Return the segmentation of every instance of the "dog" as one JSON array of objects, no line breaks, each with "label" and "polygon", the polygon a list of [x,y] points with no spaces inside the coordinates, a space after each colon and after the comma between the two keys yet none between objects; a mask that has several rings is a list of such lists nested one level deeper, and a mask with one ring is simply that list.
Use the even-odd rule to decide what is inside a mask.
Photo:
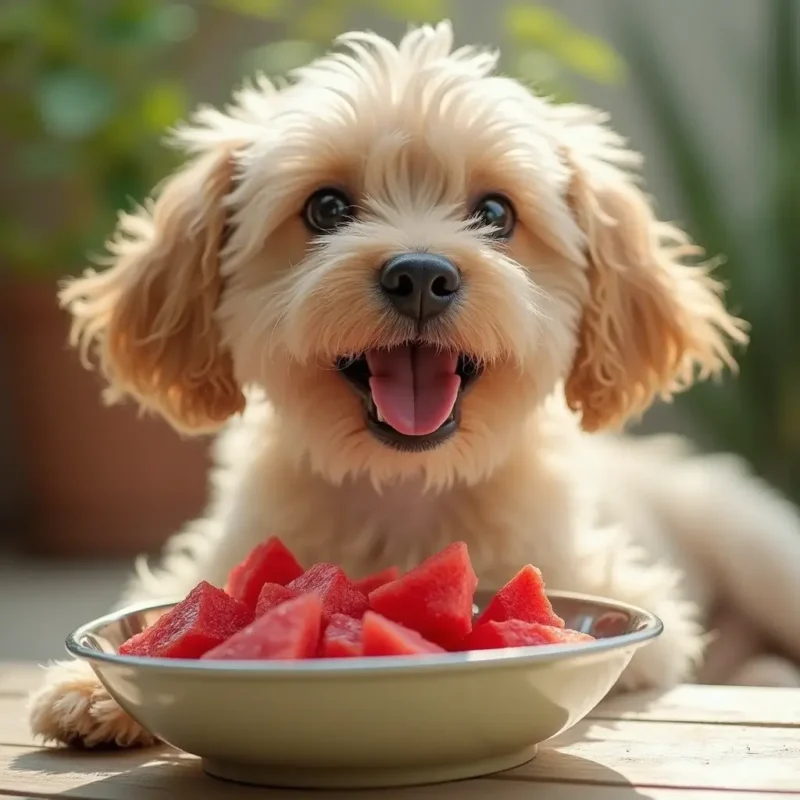
[{"label": "dog", "polygon": [[[467,543],[483,588],[499,587],[525,562],[540,566],[551,587],[607,596],[655,611],[665,623],[664,635],[636,654],[617,688],[665,688],[700,677],[713,612],[723,614],[713,667],[719,680],[799,684],[800,524],[794,508],[733,457],[697,455],[678,438],[632,439],[619,432],[652,404],[735,367],[735,351],[748,340],[747,324],[725,309],[723,288],[682,230],[659,220],[638,181],[640,160],[598,110],[574,104],[556,104],[496,71],[496,54],[471,47],[455,48],[450,23],[412,29],[396,44],[370,33],[347,33],[331,53],[298,70],[279,88],[262,77],[244,86],[226,109],[201,108],[172,134],[188,160],[145,207],[121,216],[109,248],[110,264],[65,284],[59,297],[73,317],[72,341],[88,366],[100,365],[110,403],[128,398],[169,421],[180,434],[218,434],[208,511],[170,541],[155,570],[141,562],[120,603],[180,595],[202,579],[223,586],[228,570],[268,535],[279,535],[304,562],[335,561],[354,578],[393,564],[406,569],[456,539]],[[84,662],[53,663],[31,701],[30,726],[42,738],[81,746],[146,744],[153,739],[121,710]]]}]

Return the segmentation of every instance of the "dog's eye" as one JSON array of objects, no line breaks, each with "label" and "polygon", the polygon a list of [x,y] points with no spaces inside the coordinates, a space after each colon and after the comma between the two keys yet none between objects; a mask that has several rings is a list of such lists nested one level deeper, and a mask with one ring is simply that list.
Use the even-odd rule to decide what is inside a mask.
[{"label": "dog's eye", "polygon": [[478,225],[494,228],[490,235],[499,239],[505,239],[510,237],[516,224],[516,214],[510,201],[502,195],[492,194],[484,197],[475,204],[472,217]]},{"label": "dog's eye", "polygon": [[329,233],[353,218],[353,206],[349,199],[344,193],[336,189],[326,188],[317,191],[308,199],[303,211],[303,217],[306,224],[313,233]]}]

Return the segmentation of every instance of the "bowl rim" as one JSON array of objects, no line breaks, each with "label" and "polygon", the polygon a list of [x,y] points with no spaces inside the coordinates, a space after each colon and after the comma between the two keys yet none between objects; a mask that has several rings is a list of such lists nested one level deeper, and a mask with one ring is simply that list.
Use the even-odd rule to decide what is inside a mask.
[{"label": "bowl rim", "polygon": [[130,656],[109,653],[83,645],[82,641],[104,627],[131,615],[173,606],[183,598],[145,602],[130,605],[79,626],[65,639],[66,650],[75,657],[99,665],[149,671],[167,671],[174,674],[190,673],[211,678],[255,676],[293,678],[302,676],[355,677],[364,678],[378,673],[401,672],[406,674],[444,670],[534,666],[575,658],[587,658],[626,648],[636,649],[661,635],[664,629],[663,622],[653,613],[633,605],[598,596],[568,591],[548,591],[549,598],[570,600],[603,606],[609,612],[617,611],[640,618],[643,623],[639,629],[628,633],[584,643],[554,644],[425,656],[392,656],[286,661],[260,661],[250,660],[210,661]]}]

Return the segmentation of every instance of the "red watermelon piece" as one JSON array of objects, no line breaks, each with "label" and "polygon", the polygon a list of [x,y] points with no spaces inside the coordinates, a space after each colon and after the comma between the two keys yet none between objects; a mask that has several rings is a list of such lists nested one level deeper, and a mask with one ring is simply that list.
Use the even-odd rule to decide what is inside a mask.
[{"label": "red watermelon piece", "polygon": [[288,588],[299,594],[315,593],[322,599],[323,624],[326,624],[333,614],[341,614],[360,619],[369,606],[366,596],[357,590],[341,568],[332,564],[318,563],[287,585]]},{"label": "red watermelon piece", "polygon": [[243,602],[254,611],[262,587],[266,583],[272,583],[284,586],[303,574],[303,568],[282,541],[276,537],[272,537],[253,549],[244,561],[232,569],[229,575],[226,590],[232,597]]},{"label": "red watermelon piece", "polygon": [[313,658],[317,651],[322,623],[322,599],[314,594],[307,594],[286,601],[266,612],[245,628],[202,656],[206,660],[294,660]]},{"label": "red watermelon piece", "polygon": [[357,657],[363,655],[361,640],[362,636],[362,621],[342,614],[332,614],[323,635],[318,653],[319,657],[326,658]]},{"label": "red watermelon piece", "polygon": [[465,542],[456,542],[429,558],[399,578],[376,589],[369,596],[369,603],[372,610],[392,621],[418,632],[424,638],[438,645],[449,649],[457,646],[471,630],[473,595],[478,581],[471,564]]},{"label": "red watermelon piece", "polygon": [[564,628],[565,622],[556,615],[545,593],[545,585],[540,571],[531,565],[526,565],[493,597],[476,622],[476,626],[492,621],[520,620],[526,622],[533,622],[549,626]]},{"label": "red watermelon piece", "polygon": [[187,597],[159,618],[153,625],[124,642],[118,650],[121,655],[145,656],[157,658],[173,658],[196,659],[223,642],[253,621],[253,612],[239,601],[232,598],[222,590],[206,582],[201,582],[189,593]]},{"label": "red watermelon piece", "polygon": [[438,654],[448,652],[435,644],[427,640],[416,631],[409,629],[374,612],[369,611],[364,614],[362,629],[362,641],[363,655],[372,657],[383,656]]},{"label": "red watermelon piece", "polygon": [[400,575],[400,571],[395,565],[384,570],[374,573],[354,582],[354,586],[361,592],[366,595],[383,585],[397,579]]},{"label": "red watermelon piece", "polygon": [[279,584],[267,583],[262,587],[256,604],[255,615],[260,616],[281,603],[299,596],[299,594],[293,590]]},{"label": "red watermelon piece", "polygon": [[462,643],[459,649],[463,651],[474,650],[483,650],[553,644],[581,643],[595,640],[590,635],[558,627],[512,619],[503,621],[490,621],[477,625]]}]

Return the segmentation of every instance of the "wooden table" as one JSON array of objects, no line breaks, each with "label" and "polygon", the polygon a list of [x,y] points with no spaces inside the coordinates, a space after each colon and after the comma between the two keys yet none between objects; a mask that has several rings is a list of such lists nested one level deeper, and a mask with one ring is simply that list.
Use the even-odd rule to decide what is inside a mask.
[{"label": "wooden table", "polygon": [[421,788],[378,792],[315,792],[267,790],[220,782],[204,775],[197,759],[166,747],[140,751],[92,753],[38,747],[30,735],[25,718],[25,694],[39,679],[38,670],[29,664],[0,664],[0,797],[46,798],[65,797],[80,800],[243,800],[268,797],[277,800],[462,800],[630,800],[641,797],[663,800],[720,800],[734,797],[744,800],[758,800],[800,797],[800,690],[683,686],[663,696],[641,694],[607,700],[588,719],[544,748],[532,763],[491,778]]}]

